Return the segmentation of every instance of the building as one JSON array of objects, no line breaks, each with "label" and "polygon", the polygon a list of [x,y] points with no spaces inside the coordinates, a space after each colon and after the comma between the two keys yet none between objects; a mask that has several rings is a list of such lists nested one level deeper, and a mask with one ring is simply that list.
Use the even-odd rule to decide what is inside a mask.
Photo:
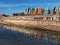
[{"label": "building", "polygon": [[46,10],[42,9],[41,10],[40,14],[44,15],[44,11]]},{"label": "building", "polygon": [[13,13],[13,16],[24,16],[24,12],[20,13]]},{"label": "building", "polygon": [[44,14],[48,14],[48,8],[46,8],[44,12]]},{"label": "building", "polygon": [[53,14],[56,14],[56,7],[54,7],[53,12]]},{"label": "building", "polygon": [[60,14],[60,8],[58,4],[56,7],[56,14]]},{"label": "building", "polygon": [[27,8],[26,12],[28,12],[25,14],[30,15],[34,16],[33,15],[35,16],[38,15],[42,15],[46,14],[44,15],[53,14],[60,14],[60,9],[58,4],[57,6],[52,9],[46,8],[45,9],[41,8]]},{"label": "building", "polygon": [[38,8],[38,15],[40,15],[40,8]]},{"label": "building", "polygon": [[33,10],[33,15],[36,16],[37,15],[36,8]]},{"label": "building", "polygon": [[27,16],[31,15],[32,13],[32,9],[31,8],[27,8],[26,11]]}]

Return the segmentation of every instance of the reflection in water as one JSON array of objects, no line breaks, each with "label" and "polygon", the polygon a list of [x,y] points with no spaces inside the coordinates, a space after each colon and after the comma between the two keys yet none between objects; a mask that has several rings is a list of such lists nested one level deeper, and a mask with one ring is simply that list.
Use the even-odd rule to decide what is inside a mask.
[{"label": "reflection in water", "polygon": [[[56,45],[60,43],[60,32],[56,32],[43,30],[32,29],[19,27],[17,26],[15,26],[11,25],[13,26],[4,25],[0,25],[0,27],[5,28],[10,30],[8,31],[15,31],[15,34],[18,34],[18,32],[23,33],[24,33],[25,36],[30,36],[31,39],[33,36],[34,39],[38,39],[39,43],[41,39],[41,41],[42,43],[42,41],[46,43],[52,42],[50,43],[56,43],[53,45],[57,44]],[[17,39],[19,39],[18,37]],[[48,43],[47,45],[49,45]],[[14,38],[15,38],[15,37],[14,36]],[[28,40],[28,39],[27,38],[27,40]],[[36,40],[36,42],[37,42],[37,41]],[[40,43],[40,44],[41,44],[41,43]]]}]

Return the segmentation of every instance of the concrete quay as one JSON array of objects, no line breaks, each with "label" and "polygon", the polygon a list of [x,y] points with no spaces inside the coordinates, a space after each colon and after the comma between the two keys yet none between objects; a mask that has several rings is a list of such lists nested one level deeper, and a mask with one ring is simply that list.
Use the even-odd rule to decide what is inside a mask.
[{"label": "concrete quay", "polygon": [[2,20],[4,21],[0,22],[1,24],[12,25],[16,25],[22,27],[20,26],[28,28],[40,29],[53,31],[60,31],[60,22],[47,21],[32,21],[24,20],[26,21],[22,20],[12,20],[6,19],[8,20]]},{"label": "concrete quay", "polygon": [[60,31],[60,15],[43,15],[39,16],[12,16],[1,18],[0,23],[4,25],[10,25],[11,26],[16,25],[17,26],[29,28],[40,29],[53,31]]}]

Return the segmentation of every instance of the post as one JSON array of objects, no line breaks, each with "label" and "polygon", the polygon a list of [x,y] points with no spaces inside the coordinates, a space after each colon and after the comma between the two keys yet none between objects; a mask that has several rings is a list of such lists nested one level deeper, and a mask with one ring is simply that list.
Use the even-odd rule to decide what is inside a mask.
[{"label": "post", "polygon": [[53,17],[51,17],[51,22],[53,19]]},{"label": "post", "polygon": [[46,20],[46,17],[44,17],[43,20]]},{"label": "post", "polygon": [[57,16],[57,20],[58,22],[58,18]]}]

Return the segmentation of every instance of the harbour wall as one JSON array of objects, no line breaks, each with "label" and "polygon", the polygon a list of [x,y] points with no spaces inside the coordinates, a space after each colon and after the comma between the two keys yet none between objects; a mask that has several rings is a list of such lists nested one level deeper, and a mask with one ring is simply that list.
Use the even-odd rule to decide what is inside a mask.
[{"label": "harbour wall", "polygon": [[12,25],[10,24],[20,26],[28,28],[40,29],[47,30],[56,31],[60,31],[60,22],[47,21],[34,21],[22,20],[12,20],[6,19],[8,20],[2,20],[4,21],[0,23],[5,24]]},{"label": "harbour wall", "polygon": [[[52,17],[54,17],[54,19],[59,18],[60,18],[60,16],[58,15],[44,15],[40,16],[10,16],[5,18],[5,17],[1,20],[0,21],[1,24],[12,25],[16,25],[22,27],[30,28],[39,29],[47,30],[56,31],[60,31],[60,21],[51,20]],[[49,17],[48,20],[45,20],[45,18],[46,18]],[[43,17],[43,21],[42,19]],[[60,19],[59,19],[59,20],[60,20]]]}]

